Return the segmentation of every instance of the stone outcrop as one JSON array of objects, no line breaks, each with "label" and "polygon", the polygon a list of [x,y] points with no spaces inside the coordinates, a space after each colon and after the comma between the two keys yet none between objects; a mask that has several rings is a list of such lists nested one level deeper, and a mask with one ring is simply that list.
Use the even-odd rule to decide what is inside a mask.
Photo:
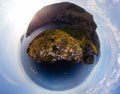
[{"label": "stone outcrop", "polygon": [[93,64],[94,62],[94,55],[98,55],[100,51],[99,48],[100,50],[99,40],[97,35],[95,31],[97,27],[96,23],[94,22],[93,17],[92,15],[82,8],[74,4],[67,2],[61,2],[63,3],[58,3],[46,6],[36,13],[29,25],[28,28],[26,35],[26,37],[30,36],[35,30],[47,24],[52,24],[56,25],[56,27],[47,29],[41,33],[34,39],[33,40],[28,47],[27,52],[29,56],[33,58],[39,62],[55,62],[58,60],[62,60],[76,62],[81,62],[81,61],[87,64]]},{"label": "stone outcrop", "polygon": [[28,28],[26,36],[28,36],[38,28],[46,24],[52,23],[57,24],[61,24],[60,28],[61,27],[72,28],[72,29],[83,30],[86,32],[91,33],[95,31],[96,27],[96,25],[94,21],[93,20],[93,16],[82,8],[74,4],[68,2],[64,2],[62,3],[58,3],[46,6],[36,13],[29,25]]}]

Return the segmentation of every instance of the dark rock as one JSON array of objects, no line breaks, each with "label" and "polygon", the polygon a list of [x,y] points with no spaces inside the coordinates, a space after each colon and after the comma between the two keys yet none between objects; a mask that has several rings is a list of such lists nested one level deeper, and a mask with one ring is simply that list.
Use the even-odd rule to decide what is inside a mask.
[{"label": "dark rock", "polygon": [[[97,26],[93,19],[93,16],[85,10],[82,8],[74,4],[67,2],[61,2],[63,3],[58,3],[46,6],[36,13],[29,25],[27,30],[26,37],[30,36],[35,30],[47,24],[58,24],[61,26],[54,28],[49,28],[49,29],[44,31],[41,33],[36,37],[33,40],[29,45],[27,51],[28,55],[33,58],[39,62],[57,62],[57,60],[63,61],[62,60],[73,62],[78,62],[82,61],[86,64],[93,64],[94,62],[94,55],[98,55],[100,52],[100,45],[98,37],[95,31]],[[68,52],[67,49],[67,48],[70,48]],[[56,30],[59,31],[59,32],[56,32]],[[61,32],[64,32],[64,34],[62,33]],[[71,41],[68,40],[72,39],[71,40]],[[62,43],[62,47],[61,45]],[[70,50],[71,48],[71,52]]]},{"label": "dark rock", "polygon": [[93,64],[94,62],[94,56],[92,55],[86,55],[88,56],[84,56],[82,60],[84,62],[82,63],[89,64]]},{"label": "dark rock", "polygon": [[95,31],[96,27],[96,25],[94,21],[93,20],[93,16],[82,8],[74,4],[67,2],[61,2],[63,3],[58,3],[46,6],[36,13],[29,25],[28,28],[26,36],[29,36],[33,31],[42,26],[46,24],[53,23],[55,24],[60,22],[61,23],[63,24],[62,27],[70,28],[80,30],[78,31],[83,30],[86,32],[91,33]]}]

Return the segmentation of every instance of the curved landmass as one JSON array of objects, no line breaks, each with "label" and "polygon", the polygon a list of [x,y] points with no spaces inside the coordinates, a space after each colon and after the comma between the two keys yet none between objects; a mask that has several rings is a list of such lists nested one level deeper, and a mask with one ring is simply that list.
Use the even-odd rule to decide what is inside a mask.
[{"label": "curved landmass", "polygon": [[63,3],[58,3],[46,6],[36,13],[29,25],[28,28],[26,35],[26,37],[30,36],[35,30],[47,24],[49,24],[60,25],[55,28],[50,28],[46,30],[41,33],[36,37],[33,40],[29,45],[27,51],[28,55],[39,62],[52,62],[52,63],[62,60],[73,62],[80,62],[82,61],[87,64],[91,64],[94,63],[94,55],[99,55],[100,51],[100,45],[98,37],[95,31],[97,27],[97,26],[93,19],[93,16],[82,8],[74,4],[67,2],[61,2]]},{"label": "curved landmass", "polygon": [[94,32],[96,28],[96,24],[93,20],[93,16],[82,8],[72,3],[66,2],[61,2],[63,3],[58,3],[46,6],[36,13],[29,25],[27,31],[26,36],[28,36],[38,28],[46,24],[52,23],[56,25],[57,24],[61,24],[60,28],[61,27],[65,27],[67,28],[78,29],[76,30],[80,29],[85,31],[86,32],[90,33]]}]

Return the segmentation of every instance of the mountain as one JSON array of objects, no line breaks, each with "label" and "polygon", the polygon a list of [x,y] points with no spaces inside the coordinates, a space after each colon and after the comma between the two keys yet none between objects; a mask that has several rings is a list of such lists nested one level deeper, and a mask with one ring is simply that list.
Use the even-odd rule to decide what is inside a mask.
[{"label": "mountain", "polygon": [[70,62],[81,62],[81,61],[87,64],[91,64],[94,63],[94,55],[99,55],[100,53],[100,46],[99,39],[95,30],[96,30],[97,26],[96,23],[95,23],[92,15],[82,8],[74,4],[67,2],[61,2],[63,3],[58,3],[46,6],[36,13],[29,25],[28,28],[26,35],[26,37],[30,36],[35,30],[47,24],[50,24],[59,25],[59,27],[52,27],[45,30],[41,33],[38,34],[29,45],[27,51],[28,55],[39,62],[51,62],[53,63],[58,61],[63,60]]},{"label": "mountain", "polygon": [[61,2],[63,3],[58,3],[46,6],[36,13],[29,25],[27,31],[26,36],[29,36],[33,31],[42,26],[46,24],[52,23],[56,24],[57,23],[63,23],[62,27],[70,27],[76,29],[84,30],[84,28],[86,32],[91,33],[95,31],[96,27],[96,25],[94,21],[93,20],[93,16],[82,8],[74,4],[67,2]]}]

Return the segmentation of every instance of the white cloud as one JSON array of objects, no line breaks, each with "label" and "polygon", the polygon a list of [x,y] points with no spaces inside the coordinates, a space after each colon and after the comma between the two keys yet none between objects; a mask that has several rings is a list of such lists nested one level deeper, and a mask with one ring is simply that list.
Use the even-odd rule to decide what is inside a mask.
[{"label": "white cloud", "polygon": [[114,7],[118,7],[116,6],[120,7],[120,0],[111,0],[111,4],[112,3],[111,5]]},{"label": "white cloud", "polygon": [[103,17],[104,15],[104,11],[100,9],[102,8],[98,7],[96,0],[88,0],[87,5],[88,5],[87,8],[98,14]]},{"label": "white cloud", "polygon": [[[114,89],[114,85],[117,84],[118,80],[119,82],[120,76],[120,68],[116,68],[116,69],[114,68],[113,72],[112,72],[108,75],[104,76],[103,80],[99,82],[96,86],[88,90],[87,93],[91,92],[89,93],[92,94],[98,94],[99,90],[101,93],[102,94],[110,94],[110,91]],[[120,40],[119,34],[120,36],[119,32],[118,34],[119,30],[118,27],[113,23],[111,21],[106,15],[105,13],[107,13],[107,10],[106,12],[104,8],[104,10],[102,9],[101,8],[97,3],[98,0],[88,0],[87,5],[88,3],[88,9],[92,10],[96,15],[97,13],[99,17],[100,16],[103,20],[105,24],[109,29],[113,35],[117,43],[116,46],[119,45]],[[120,64],[120,53],[118,53],[118,57],[116,57],[119,64]],[[111,0],[115,3],[119,3],[120,1],[120,0]],[[102,0],[101,3],[105,3],[105,0]],[[114,48],[117,49],[117,47]],[[119,46],[118,47],[120,48]]]},{"label": "white cloud", "polygon": [[0,73],[2,77],[4,77],[7,82],[14,85],[18,85],[18,83],[10,78],[9,77],[2,69],[0,66]]},{"label": "white cloud", "polygon": [[[106,11],[100,8],[101,7],[97,4],[96,0],[90,0],[92,1],[88,0],[87,5],[88,3],[88,9],[92,10],[94,12],[100,16],[104,21],[109,28],[113,33],[117,41],[120,41],[120,36],[119,38],[118,33],[120,35],[118,32],[119,32],[119,30],[117,26],[113,23],[112,23],[110,19],[105,15]],[[120,0],[119,0],[119,1],[120,1]]]},{"label": "white cloud", "polygon": [[120,3],[120,0],[113,0],[111,1],[115,4]]},{"label": "white cloud", "polygon": [[107,1],[105,0],[97,0],[98,3],[103,4]]},{"label": "white cloud", "polygon": [[[112,73],[111,71],[111,73],[108,77],[107,75],[105,76],[104,77],[102,81],[99,82],[101,83],[99,83],[94,87],[88,90],[87,93],[88,94],[90,91],[90,94],[98,94],[99,90],[102,90],[100,91],[101,93],[102,94],[112,94],[109,92],[112,92],[110,91],[114,89],[114,85],[119,81],[120,77],[120,69],[119,71],[115,69],[114,69]],[[114,77],[114,78],[113,79],[113,77]]]},{"label": "white cloud", "polygon": [[120,54],[118,54],[118,62],[120,65]]}]

